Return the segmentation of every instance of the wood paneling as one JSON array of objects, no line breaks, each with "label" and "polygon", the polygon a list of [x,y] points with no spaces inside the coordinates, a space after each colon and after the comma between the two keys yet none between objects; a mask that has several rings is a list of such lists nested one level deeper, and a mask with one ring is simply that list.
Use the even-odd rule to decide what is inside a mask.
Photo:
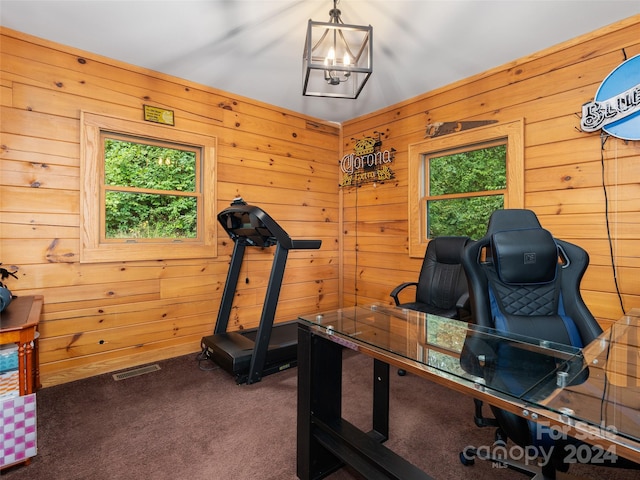
[{"label": "wood paneling", "polygon": [[[640,144],[611,138],[602,145],[599,134],[586,134],[578,130],[581,105],[592,99],[601,81],[627,57],[640,54],[640,15],[573,40],[348,122],[340,127],[262,103],[5,29],[0,30],[0,160],[0,262],[18,267],[19,280],[7,280],[15,294],[43,294],[45,301],[41,323],[41,377],[46,386],[199,350],[200,338],[213,330],[233,244],[219,227],[217,258],[79,264],[80,186],[80,112],[85,111],[139,121],[144,103],[174,110],[178,130],[217,137],[217,203],[214,215],[237,196],[261,206],[295,238],[321,238],[321,250],[290,252],[275,320],[356,303],[394,302],[388,294],[399,282],[416,280],[422,260],[408,257],[408,145],[424,140],[427,124],[440,121],[524,119],[525,206],[537,212],[542,224],[558,237],[579,244],[589,252],[591,263],[583,282],[583,297],[605,328],[625,311],[640,305]],[[338,157],[353,150],[355,140],[381,131],[384,149],[395,148],[394,179],[383,184],[339,189]],[[254,327],[259,318],[274,251],[249,250],[229,325],[234,329]]]},{"label": "wood paneling", "polygon": [[[322,238],[322,249],[290,252],[275,321],[289,321],[300,314],[338,307],[339,212],[336,159],[340,141],[338,126],[251,100],[8,30],[0,30],[0,116],[1,120],[0,183],[0,263],[17,267],[19,280],[9,279],[9,286],[16,295],[43,294],[45,301],[41,324],[40,354],[42,383],[46,386],[200,350],[200,338],[213,332],[233,244],[218,226],[218,257],[80,264],[80,116],[83,111],[135,121],[142,120],[142,105],[148,104],[174,110],[176,131],[217,137],[216,209],[205,213],[213,217],[237,196],[264,208],[294,238]],[[259,320],[275,248],[263,250],[249,249],[233,309],[231,329],[254,328]]]},{"label": "wood paneling", "polygon": [[503,66],[343,124],[343,150],[351,153],[355,141],[376,131],[384,133],[383,147],[397,150],[392,168],[396,174],[395,180],[376,187],[370,184],[341,192],[344,208],[343,242],[344,304],[394,301],[387,295],[399,282],[416,280],[422,261],[408,257],[408,214],[407,145],[422,141],[429,123],[468,120],[494,120],[505,122],[524,117],[525,206],[538,214],[542,224],[558,237],[579,244],[589,252],[592,263],[583,281],[583,296],[596,317],[605,327],[622,315],[621,298],[625,311],[640,305],[640,143],[609,138],[602,149],[599,133],[587,134],[579,130],[581,106],[592,99],[604,78],[625,59],[640,53],[640,15]]}]

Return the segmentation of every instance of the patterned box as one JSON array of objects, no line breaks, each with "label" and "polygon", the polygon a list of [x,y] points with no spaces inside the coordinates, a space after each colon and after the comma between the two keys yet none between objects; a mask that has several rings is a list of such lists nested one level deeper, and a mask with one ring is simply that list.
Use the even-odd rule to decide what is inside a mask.
[{"label": "patterned box", "polygon": [[18,346],[15,344],[7,344],[5,345],[0,345],[0,373],[10,370],[18,370]]},{"label": "patterned box", "polygon": [[17,397],[1,401],[0,433],[1,437],[0,446],[0,467],[2,467],[23,461],[36,455],[37,451],[36,434],[36,393]]},{"label": "patterned box", "polygon": [[0,400],[13,397],[18,396],[20,392],[19,389],[19,373],[17,369],[12,371],[0,374]]}]

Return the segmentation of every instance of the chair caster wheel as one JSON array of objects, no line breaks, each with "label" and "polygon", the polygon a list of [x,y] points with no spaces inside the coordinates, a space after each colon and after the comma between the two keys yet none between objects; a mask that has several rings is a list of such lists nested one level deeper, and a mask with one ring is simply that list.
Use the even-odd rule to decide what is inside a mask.
[{"label": "chair caster wheel", "polygon": [[469,451],[465,449],[465,450],[459,453],[459,458],[461,462],[464,466],[469,466],[474,465],[475,461],[474,454]]},{"label": "chair caster wheel", "polygon": [[508,438],[504,432],[499,428],[495,431],[494,441],[494,445],[505,446],[507,442]]}]

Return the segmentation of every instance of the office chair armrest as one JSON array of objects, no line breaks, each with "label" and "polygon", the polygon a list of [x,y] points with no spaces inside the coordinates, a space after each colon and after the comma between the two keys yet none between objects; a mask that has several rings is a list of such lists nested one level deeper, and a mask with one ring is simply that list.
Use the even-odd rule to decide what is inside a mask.
[{"label": "office chair armrest", "polygon": [[470,302],[470,297],[468,292],[464,292],[458,299],[456,303],[456,307],[459,309],[464,309],[469,310]]},{"label": "office chair armrest", "polygon": [[406,288],[410,286],[414,286],[416,287],[418,286],[418,282],[405,282],[401,284],[394,288],[390,294],[394,299],[395,303],[396,306],[401,304],[399,303],[401,303],[398,297],[399,293]]},{"label": "office chair armrest", "polygon": [[488,380],[491,374],[494,369],[497,358],[495,347],[490,341],[485,341],[482,336],[471,331],[467,333],[460,357],[460,365],[464,371],[474,376]]},{"label": "office chair armrest", "polygon": [[473,320],[471,312],[469,292],[464,292],[458,299],[456,303],[457,317],[460,320],[465,322],[472,323]]}]

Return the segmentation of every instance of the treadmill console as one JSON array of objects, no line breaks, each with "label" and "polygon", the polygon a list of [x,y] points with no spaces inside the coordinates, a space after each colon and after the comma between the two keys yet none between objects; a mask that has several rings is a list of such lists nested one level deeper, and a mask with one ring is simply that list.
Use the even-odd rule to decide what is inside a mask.
[{"label": "treadmill console", "polygon": [[218,220],[232,240],[235,242],[242,242],[247,245],[262,247],[269,247],[279,242],[284,247],[287,249],[291,248],[291,240],[287,233],[263,210],[256,206],[248,205],[240,196],[232,202],[230,206],[218,214]]}]

